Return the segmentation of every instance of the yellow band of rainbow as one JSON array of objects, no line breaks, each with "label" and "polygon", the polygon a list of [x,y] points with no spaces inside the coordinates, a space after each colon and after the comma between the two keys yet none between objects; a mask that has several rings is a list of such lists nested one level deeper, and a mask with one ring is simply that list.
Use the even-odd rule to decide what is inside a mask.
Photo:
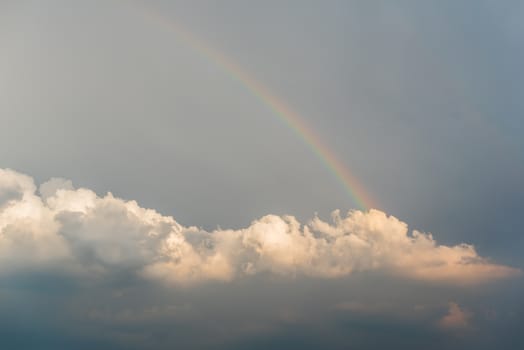
[{"label": "yellow band of rainbow", "polygon": [[343,186],[345,190],[360,209],[368,210],[374,207],[372,199],[345,165],[336,155],[315,133],[312,128],[308,126],[304,118],[290,108],[287,104],[272,93],[262,84],[225,54],[215,49],[171,19],[149,8],[142,8],[141,12],[155,23],[173,32],[188,45],[222,69],[260,100],[285,124],[298,136],[327,167]]}]

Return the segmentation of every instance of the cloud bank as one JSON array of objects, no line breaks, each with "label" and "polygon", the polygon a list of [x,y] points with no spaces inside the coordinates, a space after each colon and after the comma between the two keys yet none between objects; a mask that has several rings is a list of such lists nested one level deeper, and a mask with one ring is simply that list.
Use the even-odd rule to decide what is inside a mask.
[{"label": "cloud bank", "polygon": [[7,169],[0,169],[0,275],[15,274],[24,271],[50,271],[83,278],[101,278],[118,273],[131,273],[138,278],[154,281],[169,285],[189,285],[209,281],[227,281],[262,273],[267,273],[285,276],[307,276],[319,278],[342,278],[355,272],[378,271],[393,276],[436,283],[463,285],[477,284],[520,274],[520,270],[497,264],[479,256],[472,245],[462,244],[451,246],[439,245],[431,234],[408,230],[407,224],[378,210],[352,211],[343,216],[339,211],[333,211],[331,223],[316,217],[304,225],[292,216],[268,215],[254,221],[245,229],[205,231],[193,226],[183,226],[170,216],[164,216],[153,210],[140,207],[136,202],[116,198],[110,193],[102,197],[90,190],[82,188],[74,189],[70,180],[52,179],[37,188],[32,177]]}]

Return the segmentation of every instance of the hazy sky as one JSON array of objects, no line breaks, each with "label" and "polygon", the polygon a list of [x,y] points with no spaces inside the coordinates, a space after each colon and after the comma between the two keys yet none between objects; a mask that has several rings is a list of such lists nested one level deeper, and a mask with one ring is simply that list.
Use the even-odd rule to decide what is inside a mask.
[{"label": "hazy sky", "polygon": [[[524,322],[523,233],[521,218],[524,207],[524,69],[524,5],[519,1],[123,1],[0,0],[0,342],[9,348],[199,348],[384,348],[523,348],[524,339],[519,329]],[[304,122],[357,179],[377,210],[347,213],[358,205],[327,165],[273,109],[208,50],[219,53],[292,108]],[[200,43],[189,42],[183,30]]]}]

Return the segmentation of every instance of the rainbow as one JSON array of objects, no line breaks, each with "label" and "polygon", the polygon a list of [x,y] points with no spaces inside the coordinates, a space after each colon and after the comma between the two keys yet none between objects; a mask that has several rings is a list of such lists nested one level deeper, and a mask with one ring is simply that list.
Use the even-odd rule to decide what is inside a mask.
[{"label": "rainbow", "polygon": [[371,197],[340,159],[336,155],[318,136],[302,117],[252,76],[225,54],[215,49],[204,41],[197,37],[174,21],[151,9],[138,5],[142,14],[157,24],[173,32],[192,48],[221,68],[267,106],[274,114],[298,136],[327,167],[343,186],[345,190],[360,209],[367,210],[374,207]]}]

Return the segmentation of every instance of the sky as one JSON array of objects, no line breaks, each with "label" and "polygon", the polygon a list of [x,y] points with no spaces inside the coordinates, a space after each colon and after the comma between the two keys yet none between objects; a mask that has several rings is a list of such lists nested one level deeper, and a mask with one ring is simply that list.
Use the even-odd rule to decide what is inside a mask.
[{"label": "sky", "polygon": [[524,205],[523,72],[524,50],[524,5],[518,1],[260,1],[0,0],[0,343],[3,348],[34,349],[170,349],[174,347],[212,349],[381,349],[388,347],[411,349],[521,349],[524,345],[521,327],[524,322],[524,242],[521,215]]}]

